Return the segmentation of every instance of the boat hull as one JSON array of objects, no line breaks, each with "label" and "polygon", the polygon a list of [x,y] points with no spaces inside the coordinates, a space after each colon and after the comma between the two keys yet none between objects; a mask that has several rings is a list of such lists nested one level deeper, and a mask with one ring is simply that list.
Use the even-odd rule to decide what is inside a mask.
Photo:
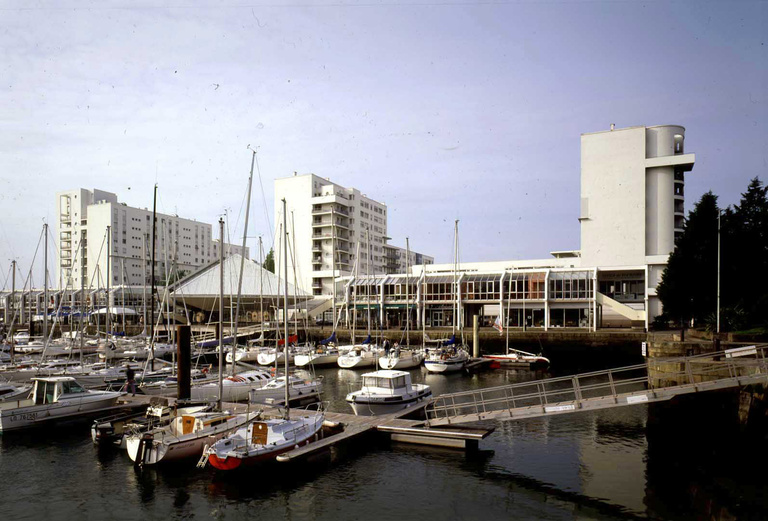
[{"label": "boat hull", "polygon": [[403,399],[396,401],[386,401],[382,398],[377,399],[372,397],[360,396],[355,396],[352,400],[348,396],[347,401],[353,410],[354,414],[360,416],[375,416],[388,414],[411,407],[419,403],[426,403],[432,395],[431,390],[426,390],[406,396],[399,397]]},{"label": "boat hull", "polygon": [[6,432],[35,427],[45,422],[61,420],[75,420],[81,417],[85,417],[114,406],[117,400],[122,394],[117,392],[100,392],[95,396],[91,395],[87,397],[49,404],[39,405],[26,405],[19,407],[12,407],[13,402],[5,402],[0,417],[0,432]]},{"label": "boat hull", "polygon": [[328,354],[296,355],[294,359],[296,367],[303,367],[308,365],[319,366],[334,365],[338,364],[339,354]]},{"label": "boat hull", "polygon": [[461,371],[466,367],[467,361],[466,359],[458,360],[452,360],[425,360],[424,364],[428,371],[434,373],[447,373]]},{"label": "boat hull", "polygon": [[422,355],[412,354],[414,355],[401,355],[398,357],[383,357],[379,359],[379,365],[382,369],[389,370],[399,370],[417,367],[423,363],[424,359]]}]

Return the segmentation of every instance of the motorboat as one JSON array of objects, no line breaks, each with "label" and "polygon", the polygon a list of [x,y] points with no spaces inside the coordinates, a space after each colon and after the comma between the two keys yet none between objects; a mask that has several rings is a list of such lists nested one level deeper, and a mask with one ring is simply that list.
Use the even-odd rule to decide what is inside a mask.
[{"label": "motorboat", "polygon": [[318,437],[324,421],[324,413],[320,407],[314,410],[305,409],[301,410],[292,409],[290,418],[255,419],[210,446],[201,461],[202,466],[206,462],[218,470],[230,470],[274,459],[280,454],[309,443]]},{"label": "motorboat", "polygon": [[[285,390],[285,375],[274,378],[261,388],[250,390],[249,401],[252,403],[266,403],[284,400]],[[318,377],[313,379],[305,379],[291,373],[288,378],[288,386],[289,400],[297,399],[303,396],[307,396],[318,395],[322,390],[322,377]]]},{"label": "motorboat", "polygon": [[419,403],[426,402],[432,395],[430,387],[424,384],[412,384],[410,373],[404,371],[386,370],[379,370],[374,372],[362,374],[363,384],[360,390],[348,394],[346,400],[350,405],[356,415],[366,416],[386,414],[407,408]]},{"label": "motorboat", "polygon": [[529,368],[532,367],[547,367],[550,363],[549,359],[539,354],[539,355],[513,349],[509,349],[506,354],[491,354],[483,355],[482,358],[494,361],[506,366]]},{"label": "motorboat", "polygon": [[29,395],[32,385],[28,384],[14,384],[9,381],[5,382],[0,381],[0,402],[18,400]]},{"label": "motorboat", "polygon": [[193,412],[175,417],[166,425],[157,427],[145,432],[130,433],[126,438],[126,448],[129,456],[137,466],[151,465],[201,456],[205,447],[211,445],[230,432],[246,424],[256,416],[256,412],[239,415],[225,412]]},{"label": "motorboat", "polygon": [[[268,371],[257,369],[248,371],[224,378],[222,384],[222,395],[220,399],[227,402],[236,402],[248,400],[249,392],[254,389],[259,389],[264,386],[274,378]],[[201,385],[193,385],[191,388],[191,398],[194,400],[219,400],[219,384],[217,383],[208,383]]]},{"label": "motorboat", "polygon": [[33,378],[32,399],[6,401],[0,403],[0,431],[4,432],[32,427],[46,421],[62,419],[75,419],[82,416],[100,411],[114,406],[118,398],[124,393],[108,391],[99,391],[87,390],[72,377],[57,376]]},{"label": "motorboat", "polygon": [[408,369],[420,366],[423,362],[425,357],[423,349],[394,347],[389,353],[384,356],[379,358],[379,365],[381,369],[392,370],[397,370]]}]

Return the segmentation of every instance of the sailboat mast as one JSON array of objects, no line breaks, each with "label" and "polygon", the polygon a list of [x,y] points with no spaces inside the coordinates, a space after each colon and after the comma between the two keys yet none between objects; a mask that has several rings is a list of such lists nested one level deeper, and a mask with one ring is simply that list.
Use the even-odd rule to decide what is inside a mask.
[{"label": "sailboat mast", "polygon": [[[285,373],[285,420],[290,419],[289,398],[288,353],[288,280],[287,276],[288,262],[287,256],[288,252],[287,243],[288,240],[287,225],[284,225],[283,263],[285,276],[284,283],[284,351]],[[287,224],[287,215],[286,200],[282,198],[283,208],[283,223]]]},{"label": "sailboat mast", "polygon": [[371,310],[370,306],[371,294],[371,286],[372,286],[370,278],[371,256],[371,251],[370,234],[369,230],[366,230],[367,253],[366,272],[366,279],[367,284],[366,289],[367,315],[367,333],[370,337],[371,325]]},{"label": "sailboat mast", "polygon": [[409,250],[409,239],[410,238],[406,237],[406,346],[410,346],[409,337],[410,313],[410,304],[409,281],[409,259],[410,255]]},{"label": "sailboat mast", "polygon": [[334,331],[336,326],[336,302],[337,298],[336,287],[336,246],[335,229],[336,225],[335,220],[335,202],[331,207],[331,211],[332,215],[331,219],[332,239],[332,283],[333,287],[332,296],[332,320]]},{"label": "sailboat mast", "polygon": [[219,265],[220,274],[219,281],[219,316],[218,339],[218,376],[219,390],[218,409],[222,410],[223,384],[223,360],[224,356],[223,343],[223,319],[224,307],[223,303],[224,289],[224,220],[220,216],[219,225],[220,230]]},{"label": "sailboat mast", "polygon": [[155,266],[156,244],[156,224],[157,220],[156,215],[157,189],[157,184],[155,184],[154,189],[153,206],[151,251],[151,280],[150,303],[151,307],[150,320],[150,343],[151,357],[150,366],[151,370],[154,370],[154,322],[155,300]]},{"label": "sailboat mast", "polygon": [[243,235],[240,267],[235,314],[234,320],[233,333],[232,362],[232,376],[234,376],[236,371],[237,333],[238,331],[238,320],[239,316],[243,276],[245,259],[245,253],[249,216],[252,183],[253,173],[256,151],[252,149],[252,160],[248,183],[245,220]]},{"label": "sailboat mast", "polygon": [[263,237],[259,236],[259,264],[260,268],[259,273],[259,328],[261,332],[260,336],[264,337],[263,324],[263,268],[263,249],[262,238]]},{"label": "sailboat mast", "polygon": [[48,252],[48,223],[43,224],[45,238],[44,243],[44,303],[43,310],[44,318],[43,335],[44,343],[47,347],[48,339],[47,341],[48,336],[47,332],[48,328]]},{"label": "sailboat mast", "polygon": [[143,259],[142,268],[142,276],[143,280],[142,285],[142,298],[143,328],[142,333],[146,335],[147,318],[146,285],[146,263],[147,265],[146,252],[147,242],[148,238],[146,233],[143,234],[142,249],[142,255]]},{"label": "sailboat mast", "polygon": [[111,226],[107,226],[107,255],[106,278],[106,297],[105,338],[105,364],[108,365],[109,359],[109,342],[110,320],[111,319],[110,312],[110,282],[111,276],[110,272],[111,264],[111,252],[112,248],[111,237]]},{"label": "sailboat mast", "polygon": [[11,363],[15,363],[15,352],[14,329],[17,314],[16,309],[15,293],[16,273],[16,262],[15,258],[12,262],[12,287],[11,300],[10,300],[14,314],[12,319],[11,326],[9,333],[10,339],[10,349]]},{"label": "sailboat mast", "polygon": [[454,300],[454,317],[452,323],[452,334],[455,335],[458,319],[459,321],[459,294],[457,284],[457,275],[458,253],[458,227],[459,219],[455,220],[454,237],[454,255],[453,278]]},{"label": "sailboat mast", "polygon": [[352,332],[351,343],[353,347],[355,344],[355,339],[357,311],[357,307],[356,302],[360,287],[359,282],[358,276],[359,270],[359,262],[360,256],[359,252],[360,248],[360,243],[358,239],[356,250],[355,272],[354,276],[355,284],[355,292],[353,300],[353,311]]}]

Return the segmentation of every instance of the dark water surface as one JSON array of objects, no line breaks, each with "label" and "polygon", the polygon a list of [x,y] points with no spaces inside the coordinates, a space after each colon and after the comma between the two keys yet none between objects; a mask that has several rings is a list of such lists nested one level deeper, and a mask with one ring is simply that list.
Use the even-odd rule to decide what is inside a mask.
[{"label": "dark water surface", "polygon": [[[675,404],[643,405],[545,418],[491,424],[497,430],[482,443],[479,453],[395,444],[380,440],[340,451],[336,456],[308,463],[268,465],[246,473],[221,475],[194,467],[194,462],[135,471],[126,453],[97,449],[91,442],[87,425],[55,427],[47,431],[0,436],[0,520],[33,519],[374,519],[619,519],[646,518],[673,519],[768,519],[768,475],[765,471],[768,455],[764,433],[744,435],[735,419],[732,397],[700,395]],[[414,381],[429,383],[435,394],[522,381],[550,375],[519,370],[494,370],[474,374],[429,375],[421,369],[412,371]],[[325,378],[326,397],[332,410],[350,412],[343,399],[349,387],[359,388],[361,371],[327,369],[319,371]]]}]

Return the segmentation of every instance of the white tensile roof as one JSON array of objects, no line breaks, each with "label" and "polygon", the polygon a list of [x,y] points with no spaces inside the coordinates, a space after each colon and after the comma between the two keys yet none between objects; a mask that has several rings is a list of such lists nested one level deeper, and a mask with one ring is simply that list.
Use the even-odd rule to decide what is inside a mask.
[{"label": "white tensile roof", "polygon": [[[263,268],[255,261],[248,259],[244,259],[243,277],[241,295],[248,298],[262,295],[266,298],[273,298],[282,297],[284,291],[283,280],[278,278],[275,274]],[[180,280],[170,288],[177,297],[218,297],[220,289],[220,266],[218,260],[204,268]],[[226,298],[237,294],[241,261],[244,257],[233,253],[224,259],[224,293]],[[289,299],[309,299],[311,295],[289,283],[288,288]]]}]

